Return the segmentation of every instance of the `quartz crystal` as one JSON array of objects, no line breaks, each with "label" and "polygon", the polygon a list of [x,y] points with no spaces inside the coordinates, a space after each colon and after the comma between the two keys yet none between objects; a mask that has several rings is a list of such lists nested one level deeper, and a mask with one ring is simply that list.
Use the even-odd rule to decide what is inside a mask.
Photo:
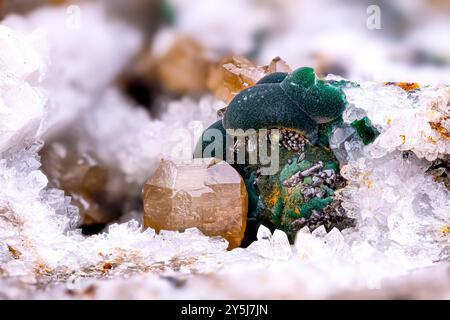
[{"label": "quartz crystal", "polygon": [[[8,63],[11,57],[18,57],[17,63],[13,63],[12,67],[16,66],[24,54],[27,62],[20,63],[20,67],[30,75],[25,80],[32,85],[38,80],[42,81],[42,86],[48,94],[48,103],[42,108],[30,92],[24,107],[11,105],[15,113],[21,113],[20,122],[39,114],[44,114],[45,118],[39,129],[41,134],[50,129],[61,130],[72,121],[83,111],[97,104],[97,98],[106,87],[110,85],[125,66],[129,63],[129,59],[137,53],[142,42],[142,37],[139,31],[116,19],[112,19],[99,3],[84,1],[78,4],[82,19],[82,24],[72,26],[72,19],[68,19],[67,6],[49,7],[45,6],[31,12],[27,16],[19,15],[8,15],[1,23],[17,32],[32,36],[34,30],[40,30],[34,37],[26,38],[21,47],[16,48],[12,53],[4,52],[1,46],[2,60]],[[7,41],[8,45],[21,39],[14,34],[13,41]],[[32,56],[32,52],[28,48],[31,44],[36,52]],[[8,126],[19,122],[10,120]],[[86,47],[90,50],[80,50],[79,47]],[[117,35],[121,35],[121,40],[117,42]],[[26,126],[31,130],[33,122]],[[52,2],[49,0],[38,0],[42,2]],[[20,75],[27,76],[24,71]],[[30,2],[18,0],[17,2]]]},{"label": "quartz crystal", "polygon": [[[365,83],[357,87],[343,88],[347,98],[352,108],[364,109],[372,123],[382,133],[366,150],[374,157],[379,158],[397,149],[403,151],[410,151],[420,158],[424,158],[429,161],[434,161],[450,152],[450,140],[448,136],[450,125],[447,120],[449,116],[448,104],[450,100],[450,86],[425,87],[416,92],[406,91],[398,86],[370,83]],[[355,118],[344,114],[344,123],[354,123]]]},{"label": "quartz crystal", "polygon": [[333,130],[329,140],[331,149],[338,160],[345,163],[349,160],[357,158],[362,154],[363,143],[358,137],[354,128],[349,125],[344,124],[340,126],[336,126]]},{"label": "quartz crystal", "polygon": [[228,163],[212,158],[206,159],[195,159],[191,162],[162,160],[156,171],[144,185],[144,208],[145,212],[144,223],[145,227],[150,227],[158,231],[163,230],[183,230],[193,227],[197,227],[205,234],[211,236],[223,236],[229,243],[229,247],[233,248],[239,246],[244,235],[246,223],[248,201],[246,188],[241,177]]},{"label": "quartz crystal", "polygon": [[289,260],[292,256],[292,249],[287,236],[283,231],[276,229],[273,234],[268,228],[261,224],[257,232],[257,241],[254,241],[247,249],[248,251],[259,255],[267,259],[282,260]]},{"label": "quartz crystal", "polygon": [[31,142],[36,138],[43,116],[45,109],[47,97],[40,85],[40,81],[43,73],[44,65],[43,59],[38,54],[34,47],[30,43],[30,37],[26,35],[1,25],[0,26],[0,121],[0,153],[10,149],[17,149]]}]

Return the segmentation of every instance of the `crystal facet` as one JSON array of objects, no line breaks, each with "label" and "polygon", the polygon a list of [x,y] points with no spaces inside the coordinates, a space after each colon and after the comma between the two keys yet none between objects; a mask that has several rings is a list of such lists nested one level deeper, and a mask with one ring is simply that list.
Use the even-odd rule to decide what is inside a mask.
[{"label": "crystal facet", "polygon": [[72,204],[78,207],[81,218],[84,225],[99,224],[106,223],[114,220],[115,216],[109,208],[111,206],[106,196],[108,183],[108,170],[103,166],[90,154],[82,154],[69,149],[64,145],[58,142],[54,142],[45,146],[41,153],[42,161],[42,169],[48,177],[50,186],[54,188],[60,188],[64,190],[67,196],[72,197]]},{"label": "crystal facet", "polygon": [[195,159],[189,162],[162,160],[154,175],[146,183],[144,189],[144,207],[145,213],[144,226],[153,228],[157,231],[164,230],[176,230],[181,231],[195,226],[208,236],[223,236],[229,243],[229,247],[233,248],[239,246],[244,235],[246,223],[248,197],[244,182],[238,173],[228,163],[212,158],[206,159]]},{"label": "crystal facet", "polygon": [[177,41],[161,59],[158,59],[155,70],[158,76],[158,80],[162,82],[163,86],[173,92],[178,93],[200,93],[206,90],[206,84],[210,62],[205,56],[203,47],[193,39],[189,38],[182,38]]},{"label": "crystal facet", "polygon": [[292,71],[285,61],[279,57],[275,57],[267,66],[258,66],[254,63],[246,58],[241,56],[233,56],[222,59],[220,63],[216,66],[211,68],[208,80],[208,88],[219,98],[229,103],[238,93],[247,88],[253,86],[266,75],[278,72],[288,72]]}]

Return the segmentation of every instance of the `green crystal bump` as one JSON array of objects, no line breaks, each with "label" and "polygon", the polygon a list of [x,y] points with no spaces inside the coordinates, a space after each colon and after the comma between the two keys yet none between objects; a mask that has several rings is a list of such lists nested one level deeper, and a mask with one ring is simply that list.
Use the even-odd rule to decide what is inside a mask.
[{"label": "green crystal bump", "polygon": [[278,83],[259,84],[244,90],[237,95],[232,101],[226,111],[223,120],[224,129],[241,129],[245,131],[250,129],[277,128],[290,128],[302,133],[313,143],[317,142],[318,132],[318,124],[313,120],[301,109],[297,107],[285,93]]},{"label": "green crystal bump", "polygon": [[[313,68],[307,67],[303,67],[297,69],[288,75],[285,80],[282,86],[288,92],[290,88],[294,88],[293,95],[300,93],[303,95],[305,93],[305,89],[313,87],[317,84],[317,80]],[[291,95],[292,98],[295,99],[294,96]],[[299,97],[301,99],[305,97]],[[299,90],[295,89],[298,88]]]},{"label": "green crystal bump", "polygon": [[367,145],[371,143],[377,138],[380,133],[379,132],[372,124],[369,118],[367,116],[363,118],[362,119],[353,121],[351,125],[356,131],[358,135],[361,139],[363,141],[364,145]]},{"label": "green crystal bump", "polygon": [[257,83],[257,85],[261,84],[274,83],[280,83],[285,79],[288,74],[289,73],[279,72],[276,72],[269,74],[260,79]]},{"label": "green crystal bump", "polygon": [[319,125],[335,120],[341,116],[347,103],[345,95],[340,87],[332,85],[325,81],[318,80],[312,68],[299,68],[290,74],[276,73],[265,77],[253,87],[245,89],[232,100],[225,113],[223,123],[225,129],[243,129],[241,130],[268,128],[288,128],[302,133],[313,144],[317,143],[319,132]]},{"label": "green crystal bump", "polygon": [[293,158],[296,159],[290,164],[286,164],[285,166],[280,173],[279,178],[280,182],[282,182],[290,177],[296,173],[300,171],[303,171],[311,167],[312,163],[306,160],[303,161],[299,163],[296,162],[297,158]]},{"label": "green crystal bump", "polygon": [[332,121],[342,115],[347,103],[345,95],[340,87],[334,86],[324,81],[317,79],[314,73],[314,69],[306,67],[297,69],[286,77],[280,85],[285,93],[311,118],[317,123],[321,124]]},{"label": "green crystal bump", "polygon": [[[281,144],[278,155],[280,167],[277,173],[267,176],[259,173],[263,164],[233,164],[234,168],[239,172],[244,179],[249,196],[249,207],[246,236],[244,243],[248,244],[255,239],[257,229],[262,223],[272,230],[276,228],[285,231],[292,242],[297,231],[304,226],[315,228],[322,223],[328,229],[337,225],[344,221],[346,226],[352,225],[353,220],[343,215],[339,200],[335,195],[335,191],[343,186],[339,163],[329,145],[329,139],[335,127],[343,123],[342,114],[348,102],[342,89],[353,84],[346,81],[324,81],[317,78],[312,68],[300,68],[289,74],[280,72],[267,75],[254,86],[244,90],[233,99],[225,111],[224,118],[213,124],[209,129],[218,129],[223,136],[223,157],[225,158],[225,141],[227,134],[233,134],[227,129],[239,129],[243,130],[280,128],[282,136],[286,139],[286,134],[297,143],[302,143],[294,139],[304,139],[300,152]],[[378,132],[366,118],[352,124],[366,145],[376,138]],[[204,139],[209,137],[206,130],[196,148],[196,156],[200,156],[204,150],[210,151],[211,139]]]}]

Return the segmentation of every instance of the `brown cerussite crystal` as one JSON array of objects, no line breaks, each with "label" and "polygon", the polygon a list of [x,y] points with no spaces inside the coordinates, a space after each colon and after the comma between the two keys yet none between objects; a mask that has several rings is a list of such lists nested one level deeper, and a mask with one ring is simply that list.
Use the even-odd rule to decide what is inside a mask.
[{"label": "brown cerussite crystal", "polygon": [[210,63],[204,52],[204,48],[197,42],[193,39],[187,38],[181,38],[177,41],[173,45],[164,56],[159,59],[156,64],[156,72],[158,76],[158,80],[162,83],[164,87],[175,93],[186,94],[196,94],[201,93],[207,90],[207,80]]},{"label": "brown cerussite crystal", "polygon": [[58,142],[47,144],[41,152],[42,165],[42,169],[49,179],[49,186],[62,189],[72,198],[72,204],[78,206],[83,225],[88,225],[100,223],[106,223],[112,221],[115,217],[107,207],[106,201],[106,196],[108,180],[108,170],[103,166],[90,154],[86,153],[82,154],[70,149]]},{"label": "brown cerussite crystal", "polygon": [[208,236],[221,236],[229,242],[229,249],[239,246],[243,238],[246,226],[248,199],[246,188],[243,180],[236,170],[224,161],[212,158],[205,159],[195,159],[190,162],[162,160],[154,175],[148,179],[144,187],[144,226],[153,228],[158,232],[162,230],[175,230],[182,231],[188,228],[196,227]]},{"label": "brown cerussite crystal", "polygon": [[263,66],[258,66],[254,63],[246,58],[241,56],[231,56],[223,59],[216,65],[210,68],[208,80],[208,88],[220,99],[228,103],[241,91],[256,84],[263,77],[268,74],[276,72],[291,72],[292,70],[287,64],[286,62],[279,57],[273,58],[269,65]]}]

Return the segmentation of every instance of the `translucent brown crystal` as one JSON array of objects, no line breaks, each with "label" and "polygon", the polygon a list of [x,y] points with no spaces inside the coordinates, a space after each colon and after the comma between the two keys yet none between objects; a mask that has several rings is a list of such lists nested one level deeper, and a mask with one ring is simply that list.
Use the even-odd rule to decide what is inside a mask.
[{"label": "translucent brown crystal", "polygon": [[149,178],[144,187],[144,226],[153,228],[157,231],[164,230],[176,230],[181,231],[195,226],[205,234],[211,236],[221,236],[229,242],[229,248],[234,248],[240,245],[245,233],[248,202],[248,197],[245,185],[242,178],[235,169],[226,162],[213,158],[195,159],[189,162],[162,160],[153,176]]},{"label": "translucent brown crystal", "polygon": [[210,62],[206,55],[203,47],[196,41],[188,37],[183,37],[174,42],[173,46],[169,49],[167,53],[159,59],[156,64],[156,72],[159,80],[164,87],[175,93],[188,94],[196,94],[208,90],[206,86]]},{"label": "translucent brown crystal", "polygon": [[219,98],[228,103],[241,91],[256,84],[261,78],[268,74],[276,72],[290,72],[292,71],[285,61],[278,57],[274,58],[269,65],[263,66],[258,66],[247,58],[240,56],[231,56],[223,59],[216,65],[211,67],[208,80],[208,88]]},{"label": "translucent brown crystal", "polygon": [[100,165],[98,161],[91,155],[83,154],[70,150],[64,145],[60,143],[50,143],[41,152],[42,166],[43,172],[48,176],[50,186],[64,190],[66,195],[72,198],[71,203],[79,208],[80,215],[84,225],[110,222],[113,218],[111,213],[106,207],[106,196],[108,180],[108,172],[106,168]]},{"label": "translucent brown crystal", "polygon": [[141,105],[150,106],[149,96],[154,96],[154,92],[163,91],[170,94],[181,95],[198,95],[208,91],[207,84],[209,70],[212,63],[210,58],[202,45],[192,38],[184,36],[179,36],[161,56],[155,56],[150,48],[141,51],[121,78],[125,91],[137,100]]}]

